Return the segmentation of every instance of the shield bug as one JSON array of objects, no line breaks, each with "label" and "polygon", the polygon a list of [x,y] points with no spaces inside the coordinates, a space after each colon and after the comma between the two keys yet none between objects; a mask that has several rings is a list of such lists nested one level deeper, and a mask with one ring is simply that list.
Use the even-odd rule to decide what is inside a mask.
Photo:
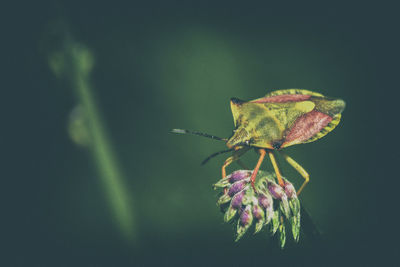
[{"label": "shield bug", "polygon": [[257,173],[267,153],[276,173],[279,184],[284,187],[284,182],[278,167],[273,151],[279,151],[287,162],[298,171],[305,180],[297,193],[298,194],[302,191],[309,180],[309,174],[295,161],[280,150],[293,145],[312,142],[321,138],[334,129],[338,124],[341,118],[341,114],[345,107],[345,102],[340,99],[326,97],[319,93],[300,89],[288,89],[274,91],[261,98],[249,101],[243,101],[233,97],[230,102],[235,128],[230,138],[220,138],[212,135],[191,131],[179,129],[173,129],[172,132],[182,134],[193,134],[224,141],[229,149],[215,153],[208,157],[203,163],[207,162],[211,158],[217,155],[228,152],[233,152],[232,156],[228,157],[225,161],[222,167],[222,177],[226,177],[226,167],[237,160],[240,165],[239,158],[246,152],[253,148],[260,154],[258,161],[252,173],[251,179],[251,183],[254,189],[254,184]]}]

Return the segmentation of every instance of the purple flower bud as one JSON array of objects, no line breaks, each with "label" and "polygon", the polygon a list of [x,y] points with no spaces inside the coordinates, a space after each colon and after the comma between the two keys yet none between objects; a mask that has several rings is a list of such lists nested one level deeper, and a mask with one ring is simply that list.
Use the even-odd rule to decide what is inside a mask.
[{"label": "purple flower bud", "polygon": [[230,188],[229,187],[228,195],[232,197],[234,195],[240,191],[243,190],[243,189],[248,182],[244,180],[240,181],[238,181],[232,184]]},{"label": "purple flower bud", "polygon": [[269,182],[268,185],[268,189],[272,196],[277,199],[282,199],[283,196],[286,196],[285,193],[284,189],[279,185],[278,184]]},{"label": "purple flower bud", "polygon": [[264,215],[262,210],[259,205],[254,205],[253,208],[252,212],[254,216],[254,218],[256,218],[258,220],[263,219],[264,216],[262,215]]},{"label": "purple flower bud", "polygon": [[253,218],[252,215],[251,210],[251,206],[249,205],[244,209],[243,209],[240,215],[240,223],[242,226],[246,226],[252,223]]},{"label": "purple flower bud", "polygon": [[230,183],[234,183],[236,182],[244,179],[250,177],[251,173],[251,171],[247,170],[238,170],[230,174],[229,181]]},{"label": "purple flower bud", "polygon": [[285,192],[289,199],[296,198],[297,198],[297,196],[296,191],[294,187],[290,182],[286,181],[285,180],[285,184],[284,186]]},{"label": "purple flower bud", "polygon": [[231,204],[232,208],[237,209],[241,208],[242,204],[243,196],[244,198],[245,192],[247,190],[242,190],[242,191],[236,194],[232,197]]},{"label": "purple flower bud", "polygon": [[259,194],[258,197],[258,201],[261,206],[266,209],[272,206],[273,205],[273,201],[271,196],[269,194],[265,195],[267,194]]}]

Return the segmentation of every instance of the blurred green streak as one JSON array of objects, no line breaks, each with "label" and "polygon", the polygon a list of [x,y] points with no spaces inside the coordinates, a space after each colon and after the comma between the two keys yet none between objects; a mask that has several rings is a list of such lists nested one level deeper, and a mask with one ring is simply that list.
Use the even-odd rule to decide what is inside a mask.
[{"label": "blurred green streak", "polygon": [[131,205],[131,201],[123,185],[123,177],[120,171],[105,130],[98,109],[95,104],[93,95],[89,80],[89,75],[93,66],[93,57],[89,50],[80,44],[67,39],[63,45],[63,50],[50,55],[49,60],[49,64],[56,76],[60,78],[64,76],[74,89],[87,122],[87,127],[90,137],[89,146],[95,161],[100,176],[103,182],[115,217],[121,230],[128,239],[132,240],[134,236],[134,217]]}]

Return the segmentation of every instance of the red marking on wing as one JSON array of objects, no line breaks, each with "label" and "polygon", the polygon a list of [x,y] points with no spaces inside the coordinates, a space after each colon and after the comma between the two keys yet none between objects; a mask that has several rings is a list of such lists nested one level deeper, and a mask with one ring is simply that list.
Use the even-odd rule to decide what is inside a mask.
[{"label": "red marking on wing", "polygon": [[312,96],[310,95],[294,94],[292,95],[278,95],[269,97],[261,98],[256,100],[250,101],[253,103],[273,103],[292,102],[303,101],[308,99]]},{"label": "red marking on wing", "polygon": [[314,110],[301,116],[296,120],[293,126],[290,131],[286,136],[285,143],[289,143],[295,141],[300,143],[307,140],[322,130],[332,119],[330,116],[318,111]]}]

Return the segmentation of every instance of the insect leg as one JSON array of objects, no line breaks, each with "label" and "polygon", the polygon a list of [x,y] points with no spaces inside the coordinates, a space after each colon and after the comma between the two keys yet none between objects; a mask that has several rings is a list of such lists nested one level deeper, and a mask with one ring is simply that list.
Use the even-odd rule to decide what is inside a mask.
[{"label": "insect leg", "polygon": [[224,163],[222,167],[222,178],[225,178],[226,176],[226,167],[232,163],[233,162],[239,159],[243,154],[249,150],[249,148],[243,148],[238,150],[237,150],[233,152],[233,155],[227,158]]},{"label": "insect leg", "polygon": [[309,181],[309,174],[305,171],[301,165],[300,165],[290,157],[284,153],[280,151],[280,152],[287,162],[295,169],[299,172],[299,173],[305,180],[300,188],[297,193],[297,195],[299,195]]},{"label": "insect leg", "polygon": [[250,181],[251,181],[251,184],[255,192],[256,192],[256,189],[254,185],[256,176],[261,165],[261,164],[263,161],[266,154],[266,153],[265,149],[259,149],[260,156],[256,166],[253,171]]},{"label": "insect leg", "polygon": [[225,161],[222,167],[222,178],[225,178],[226,176],[226,167],[236,160],[236,159],[235,155],[228,157]]},{"label": "insect leg", "polygon": [[278,183],[282,186],[284,186],[284,184],[281,173],[280,172],[274,155],[272,150],[268,150],[268,153],[272,164],[276,174],[278,181]]},{"label": "insect leg", "polygon": [[[225,178],[226,176],[226,167],[232,163],[233,162],[239,159],[244,153],[248,151],[248,148],[244,148],[242,149],[241,149],[234,151],[232,156],[228,157],[225,161],[222,167],[222,178]],[[226,187],[224,190],[224,194],[226,194],[228,189]]]}]

